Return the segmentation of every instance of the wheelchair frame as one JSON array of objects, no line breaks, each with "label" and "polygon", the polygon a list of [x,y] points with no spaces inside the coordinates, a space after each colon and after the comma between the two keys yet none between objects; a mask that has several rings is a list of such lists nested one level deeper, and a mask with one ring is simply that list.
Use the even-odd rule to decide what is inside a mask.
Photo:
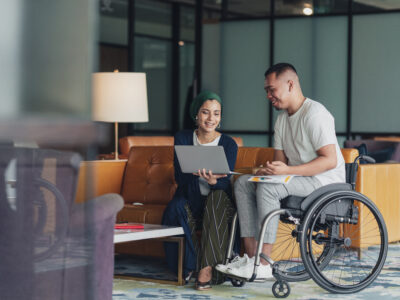
[{"label": "wheelchair frame", "polygon": [[[272,291],[275,297],[284,298],[290,294],[290,287],[288,281],[299,281],[306,280],[311,277],[321,287],[333,293],[352,293],[360,291],[372,283],[379,274],[384,264],[387,255],[388,237],[386,226],[383,218],[376,206],[369,198],[355,191],[355,183],[359,161],[363,160],[372,163],[376,162],[370,157],[361,154],[351,163],[346,165],[346,179],[347,183],[330,185],[322,187],[301,200],[301,207],[304,201],[308,206],[303,210],[284,207],[272,211],[266,215],[263,221],[258,240],[262,241],[268,224],[274,217],[278,216],[286,222],[292,223],[297,228],[292,231],[292,236],[296,235],[296,240],[298,244],[304,269],[301,274],[288,276],[280,268],[279,263],[262,253],[263,243],[258,243],[253,273],[250,279],[227,274],[233,285],[238,287],[243,286],[245,282],[265,282],[256,278],[258,268],[261,262],[261,258],[265,259],[272,267],[272,273],[276,280],[272,287]],[[352,249],[352,237],[340,237],[340,229],[344,233],[344,224],[363,226],[358,223],[360,216],[359,207],[353,204],[356,200],[371,211],[380,233],[380,249],[377,261],[370,274],[362,281],[357,284],[351,285],[342,284],[340,279],[338,283],[331,279],[327,278],[323,273],[335,254],[339,255],[341,251],[340,247]],[[226,265],[232,258],[232,251],[238,217],[236,212],[233,218],[226,258]],[[324,244],[324,248],[320,256],[316,259],[312,248],[314,243]],[[328,225],[332,227],[327,235]],[[358,258],[362,255],[358,249]],[[317,232],[325,230],[325,234]]]}]

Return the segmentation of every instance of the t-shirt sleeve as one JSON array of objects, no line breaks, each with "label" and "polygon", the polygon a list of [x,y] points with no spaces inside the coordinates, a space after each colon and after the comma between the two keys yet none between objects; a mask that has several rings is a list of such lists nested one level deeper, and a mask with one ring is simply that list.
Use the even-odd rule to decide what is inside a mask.
[{"label": "t-shirt sleeve", "polygon": [[329,112],[325,111],[321,111],[310,116],[307,120],[306,124],[307,132],[310,138],[313,147],[315,151],[316,151],[325,146],[332,144],[336,144],[337,140],[335,130],[334,118]]},{"label": "t-shirt sleeve", "polygon": [[278,116],[278,117],[275,123],[274,130],[274,149],[279,150],[283,150],[282,134],[281,121],[282,123],[281,116]]}]

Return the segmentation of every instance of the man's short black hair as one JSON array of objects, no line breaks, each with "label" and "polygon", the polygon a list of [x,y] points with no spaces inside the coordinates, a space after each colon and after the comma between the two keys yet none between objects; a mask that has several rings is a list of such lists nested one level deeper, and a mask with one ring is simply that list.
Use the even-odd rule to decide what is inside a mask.
[{"label": "man's short black hair", "polygon": [[279,75],[289,70],[291,70],[295,72],[297,75],[297,72],[294,66],[288,63],[278,63],[268,68],[264,75],[266,77],[271,74],[275,73],[277,78],[278,77],[281,76]]}]

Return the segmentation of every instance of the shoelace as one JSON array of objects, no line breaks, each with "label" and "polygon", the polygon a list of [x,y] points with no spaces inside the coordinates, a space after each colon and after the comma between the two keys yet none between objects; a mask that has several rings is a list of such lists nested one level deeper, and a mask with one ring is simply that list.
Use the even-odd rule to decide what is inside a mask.
[{"label": "shoelace", "polygon": [[237,256],[226,266],[230,267],[234,266],[239,263],[243,260],[247,260],[245,256],[241,257],[239,255]]}]

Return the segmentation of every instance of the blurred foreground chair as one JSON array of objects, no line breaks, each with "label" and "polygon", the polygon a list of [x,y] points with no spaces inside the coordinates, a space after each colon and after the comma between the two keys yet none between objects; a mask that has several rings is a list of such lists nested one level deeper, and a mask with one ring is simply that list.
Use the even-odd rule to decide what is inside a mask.
[{"label": "blurred foreground chair", "polygon": [[76,300],[111,299],[114,263],[114,253],[113,238],[116,213],[123,207],[122,197],[116,194],[109,194],[78,204],[74,203],[80,162],[80,156],[76,153],[39,149],[0,147],[0,299],[26,300],[37,299],[45,300],[70,299]]}]

